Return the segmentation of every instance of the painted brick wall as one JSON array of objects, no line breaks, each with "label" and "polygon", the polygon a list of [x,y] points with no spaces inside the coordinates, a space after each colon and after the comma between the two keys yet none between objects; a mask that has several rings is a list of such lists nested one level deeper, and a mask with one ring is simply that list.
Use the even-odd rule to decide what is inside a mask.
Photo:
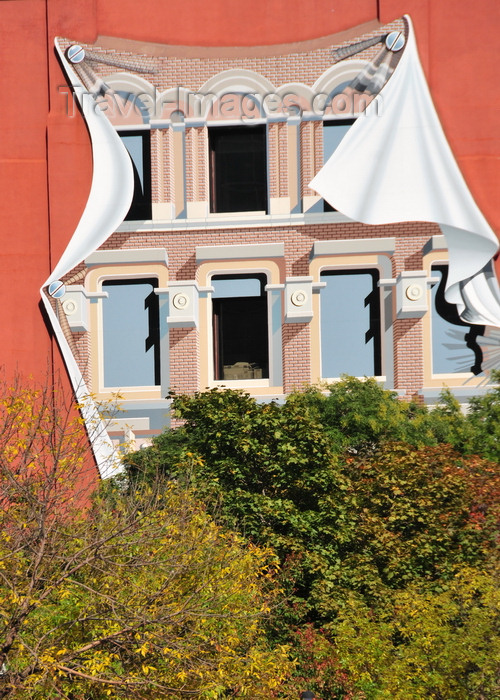
[{"label": "painted brick wall", "polygon": [[172,389],[179,393],[191,393],[199,389],[199,345],[198,330],[189,328],[173,328],[169,330],[170,346],[170,385]]},{"label": "painted brick wall", "polygon": [[283,354],[283,388],[285,393],[298,389],[303,388],[305,384],[310,384],[311,380],[310,371],[310,331],[309,324],[305,323],[289,323],[283,325],[282,330]]},{"label": "painted brick wall", "polygon": [[[103,244],[102,249],[166,248],[169,260],[169,279],[177,281],[196,279],[196,247],[284,242],[285,254],[283,278],[309,275],[311,251],[315,241],[396,237],[396,250],[392,261],[394,278],[403,270],[422,270],[422,248],[431,236],[440,233],[437,226],[427,223],[409,223],[384,226],[368,226],[354,222],[267,226],[255,226],[249,217],[249,227],[216,228],[209,223],[199,229],[179,228],[179,224],[159,230],[156,226],[142,226],[141,230],[116,232]],[[312,86],[331,65],[331,45],[283,54],[270,47],[266,53],[233,56],[230,50],[225,57],[197,56],[195,49],[187,49],[182,56],[168,55],[146,56],[111,48],[91,47],[116,60],[125,59],[144,71],[140,75],[153,83],[159,92],[168,88],[183,86],[193,91],[199,90],[207,80],[224,71],[245,69],[257,72],[276,86],[299,82]],[[423,386],[422,346],[422,321],[418,319],[394,320],[394,348],[395,388],[403,389],[409,398]],[[185,194],[187,202],[207,202],[209,194],[208,132],[206,125],[185,128]],[[194,391],[199,389],[199,339],[197,329],[174,329],[170,331],[171,386],[178,391]],[[310,329],[308,324],[282,324],[284,390],[289,391],[310,381],[311,353]],[[151,129],[153,202],[159,203],[175,201],[176,192],[172,129]],[[288,126],[284,120],[268,124],[269,194],[271,198],[287,197],[289,193]],[[314,195],[308,184],[323,164],[323,133],[321,121],[304,121],[300,128],[300,189],[302,197]],[[83,372],[88,370],[88,337],[71,338]],[[355,59],[371,59],[380,49],[375,46],[358,55]],[[104,77],[112,71],[108,65],[96,64],[96,71]],[[399,19],[385,29],[403,29],[403,22]]]}]

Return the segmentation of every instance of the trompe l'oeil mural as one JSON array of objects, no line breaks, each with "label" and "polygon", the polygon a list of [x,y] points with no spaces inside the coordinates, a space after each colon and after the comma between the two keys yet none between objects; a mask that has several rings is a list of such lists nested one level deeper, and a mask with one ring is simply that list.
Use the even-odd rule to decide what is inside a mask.
[{"label": "trompe l'oeil mural", "polygon": [[[431,305],[437,311],[432,332],[439,333],[439,317],[447,324],[441,346],[458,357],[454,371],[476,375],[495,366],[500,324],[500,294],[492,263],[499,241],[476,205],[457,166],[435,111],[419,60],[411,20],[406,17],[365,36],[310,53],[307,70],[300,65],[300,53],[252,60],[204,61],[188,83],[182,84],[181,60],[169,58],[167,50],[148,55],[140,50],[120,51],[106,45],[87,46],[67,39],[56,38],[55,46],[70,87],[66,97],[69,110],[76,107],[86,120],[92,145],[93,177],[87,206],[65,252],[42,288],[42,298],[55,332],[85,418],[101,473],[108,474],[118,467],[113,443],[91,397],[103,386],[130,385],[132,416],[138,426],[142,419],[137,400],[153,401],[154,392],[141,392],[141,387],[158,387],[163,401],[167,393],[169,365],[162,353],[170,328],[205,328],[207,350],[213,357],[211,380],[279,386],[280,346],[275,338],[284,322],[308,323],[314,316],[313,294],[323,295],[321,310],[346,278],[368,314],[362,344],[375,346],[368,359],[359,362],[359,373],[387,376],[381,314],[389,327],[390,304],[381,303],[380,288],[394,286],[398,318],[419,318]],[[283,206],[290,223],[305,215],[306,198],[315,222],[332,221],[332,212],[349,221],[375,226],[402,224],[397,236],[404,236],[405,222],[430,222],[438,226],[449,250],[446,265],[437,259],[429,274],[419,271],[391,280],[349,270],[344,280],[336,270],[319,270],[317,282],[304,275],[270,284],[258,255],[252,266],[222,262],[213,271],[211,285],[197,284],[197,270],[169,282],[160,282],[169,258],[178,254],[160,235],[182,221],[186,231],[221,228],[230,226],[232,216],[244,211],[249,232],[258,221],[267,225],[284,222]],[[126,326],[135,304],[144,315],[144,332],[116,341],[102,330],[103,320],[122,314]],[[112,249],[121,251],[121,282],[99,274],[97,264],[111,236],[123,231]],[[128,247],[124,220],[152,221],[141,247]],[[326,378],[343,372],[342,358],[328,363],[329,344],[342,345],[342,337],[317,343]],[[151,140],[154,130],[168,131],[168,157],[151,159]],[[148,354],[150,368],[127,381],[140,352]],[[244,339],[248,323],[255,328],[253,341],[230,338],[222,323],[242,330],[233,333]],[[214,307],[213,320],[199,321],[207,298]],[[233,260],[235,253],[224,248],[227,239],[221,234],[221,261]],[[101,357],[92,336],[98,335],[112,357]],[[255,246],[245,254],[245,231],[241,231],[241,256],[255,254]],[[449,372],[434,355],[434,374]],[[259,282],[258,294],[244,291],[252,279]],[[196,132],[189,143],[191,163],[187,157],[187,129]],[[86,353],[81,350],[85,333],[91,338]],[[199,268],[217,255],[208,251]],[[152,204],[151,189],[155,186],[159,201]],[[129,353],[119,354],[119,343],[129,346]],[[276,147],[268,134],[276,126]],[[287,126],[286,139],[279,136],[281,125]],[[206,182],[195,176],[197,171],[206,173]],[[271,204],[271,180],[277,191]],[[307,167],[315,177],[306,180]]]}]

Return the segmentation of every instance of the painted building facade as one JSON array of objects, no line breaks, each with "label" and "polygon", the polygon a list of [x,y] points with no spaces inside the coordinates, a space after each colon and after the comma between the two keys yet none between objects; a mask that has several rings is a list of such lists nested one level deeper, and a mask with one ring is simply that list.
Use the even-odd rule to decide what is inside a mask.
[{"label": "painted building facade", "polygon": [[[283,7],[275,5],[245,32],[232,14],[211,17],[205,31],[194,4],[190,8],[191,36],[178,17],[167,31],[159,31],[148,11],[135,22],[132,8],[97,2],[88,28],[63,15],[61,4],[49,1],[46,6],[44,39],[50,64],[49,149],[32,167],[40,167],[35,193],[47,209],[46,240],[37,240],[38,251],[30,263],[42,288],[49,320],[76,390],[92,393],[101,402],[120,396],[120,412],[109,429],[113,442],[131,439],[142,445],[169,422],[169,390],[192,392],[219,385],[242,388],[263,401],[279,398],[295,388],[347,374],[375,377],[403,397],[434,401],[443,385],[451,386],[461,401],[484,389],[485,348],[496,343],[495,323],[470,323],[444,295],[449,267],[449,247],[441,220],[409,220],[372,225],[336,210],[310,185],[355,123],[366,118],[365,109],[384,111],[384,93],[408,45],[412,29],[397,3],[361,3],[355,10],[339,3],[333,20],[331,6],[314,8],[328,18],[324,25],[307,13],[308,23],[283,22]],[[459,99],[453,94],[454,105],[441,115],[469,184],[492,226],[496,223],[494,141],[462,139],[464,115],[458,113]],[[413,16],[419,48],[439,110],[440,70],[448,66],[445,99],[456,77],[450,66],[451,52],[444,52],[446,66],[437,60],[451,33],[454,43],[461,32],[445,31],[444,17],[420,3]],[[39,372],[50,351],[47,330],[27,320],[27,334],[37,343]],[[95,179],[109,142],[118,175],[104,169],[101,181]],[[91,135],[96,115],[101,137],[93,139],[93,167],[89,167],[85,120]],[[39,274],[41,256],[48,254],[48,276]],[[490,103],[477,132],[490,126]],[[402,38],[404,46],[395,48],[387,37]],[[49,185],[48,195],[39,192],[41,181]],[[440,45],[432,32],[443,29]],[[84,200],[93,174],[87,209]],[[54,347],[52,364],[61,362]]]}]

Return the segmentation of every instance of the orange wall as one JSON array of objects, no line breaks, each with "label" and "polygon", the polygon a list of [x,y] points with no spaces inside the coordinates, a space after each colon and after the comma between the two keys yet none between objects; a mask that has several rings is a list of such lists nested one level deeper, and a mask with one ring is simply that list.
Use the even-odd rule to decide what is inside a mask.
[{"label": "orange wall", "polygon": [[419,51],[434,101],[447,137],[464,176],[479,206],[493,228],[500,236],[500,208],[498,204],[500,175],[500,133],[499,128],[500,96],[497,67],[498,47],[498,33],[500,29],[500,3],[496,0],[484,0],[480,3],[472,3],[468,0],[405,0],[381,0],[381,21],[386,22],[398,16],[403,11],[410,14],[414,22]]},{"label": "orange wall", "polygon": [[212,0],[203,2],[194,0],[170,0],[167,4],[157,0],[122,0],[118,3],[113,0],[98,0],[98,30],[100,34],[139,39],[147,38],[151,41],[163,43],[205,46],[251,46],[293,42],[327,35],[376,18],[377,14],[376,0],[311,0],[299,2],[291,0],[254,0],[247,2],[240,0]]},{"label": "orange wall", "polygon": [[3,29],[0,45],[0,82],[1,98],[0,121],[0,209],[1,213],[0,300],[1,364],[6,364],[11,371],[18,365],[25,373],[47,371],[49,342],[39,309],[39,287],[47,275],[49,267],[48,219],[45,132],[48,101],[46,79],[47,59],[45,23],[45,3],[38,0],[27,0],[20,2],[6,0],[0,3],[0,22]]},{"label": "orange wall", "polygon": [[50,353],[49,336],[38,307],[39,288],[64,249],[81,215],[90,188],[91,154],[87,130],[78,113],[70,119],[65,112],[65,98],[59,88],[66,83],[53,51],[53,37],[59,35],[92,42],[100,34],[168,43],[199,45],[252,45],[299,41],[340,31],[378,17],[384,23],[407,12],[413,17],[421,56],[439,114],[452,147],[472,191],[490,223],[500,232],[500,211],[497,204],[500,169],[500,147],[497,125],[500,104],[494,53],[500,21],[499,0],[483,0],[480,7],[464,0],[355,0],[310,0],[254,0],[250,4],[231,0],[189,0],[71,0],[1,0],[0,21],[4,31],[0,45],[0,82],[2,93],[0,156],[1,219],[0,320],[2,348],[0,363],[11,369],[18,365],[23,372],[43,376]]}]

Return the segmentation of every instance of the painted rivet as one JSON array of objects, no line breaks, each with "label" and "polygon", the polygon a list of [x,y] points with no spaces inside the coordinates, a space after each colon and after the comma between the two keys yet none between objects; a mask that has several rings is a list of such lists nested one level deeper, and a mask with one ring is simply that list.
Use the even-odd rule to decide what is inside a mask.
[{"label": "painted rivet", "polygon": [[299,307],[304,305],[306,303],[307,299],[307,293],[303,290],[297,290],[291,294],[291,300],[294,305]]},{"label": "painted rivet", "polygon": [[403,33],[397,31],[393,31],[388,34],[385,42],[387,49],[391,51],[396,52],[402,49],[405,44],[405,39]]},{"label": "painted rivet", "polygon": [[65,286],[63,282],[58,280],[51,283],[48,288],[48,292],[51,297],[58,299],[64,296],[65,292]]},{"label": "painted rivet", "polygon": [[417,284],[411,284],[406,288],[405,293],[407,298],[411,301],[416,301],[421,298],[423,294],[423,290],[421,286]]},{"label": "painted rivet", "polygon": [[173,305],[176,309],[182,310],[188,307],[189,305],[189,299],[185,294],[179,293],[174,296],[172,301]]},{"label": "painted rivet", "polygon": [[83,61],[85,57],[85,50],[79,45],[71,45],[67,50],[66,55],[69,61],[74,64],[79,63]]},{"label": "painted rivet", "polygon": [[71,299],[66,299],[62,304],[63,309],[66,315],[70,315],[74,314],[77,310],[77,305],[75,301]]}]

